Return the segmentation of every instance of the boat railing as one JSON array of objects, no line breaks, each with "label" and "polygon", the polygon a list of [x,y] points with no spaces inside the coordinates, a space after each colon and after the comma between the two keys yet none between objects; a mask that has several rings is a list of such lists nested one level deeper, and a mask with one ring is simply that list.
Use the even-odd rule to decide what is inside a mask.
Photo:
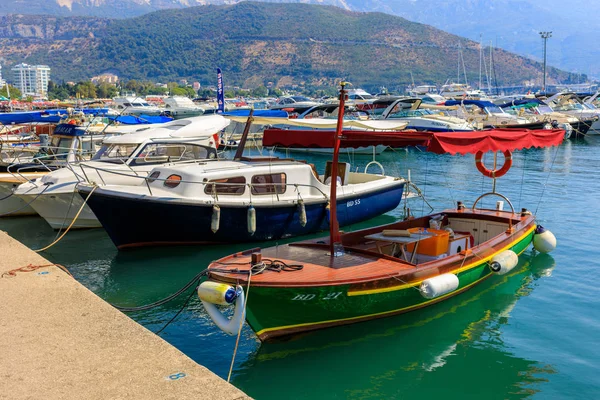
[{"label": "boat railing", "polygon": [[[20,178],[24,182],[28,182],[37,187],[38,186],[35,181],[28,178],[24,173],[31,172],[34,170],[38,170],[40,167],[44,169],[48,172],[52,172],[56,166],[64,166],[68,165],[67,159],[72,150],[71,148],[55,147],[51,147],[52,151],[50,154],[35,156],[22,160],[18,157],[17,162],[13,161],[7,168],[7,172],[17,179]],[[82,158],[93,153],[90,151],[79,151],[75,156]],[[22,165],[26,163],[28,165]],[[63,157],[66,159],[61,159]]]},{"label": "boat railing", "polygon": [[[304,187],[314,189],[320,193],[325,199],[329,198],[326,193],[317,186],[312,184],[290,183],[262,183],[258,184],[205,181],[178,180],[177,183],[195,184],[212,186],[211,196],[218,202],[218,192],[217,187],[248,187],[250,190],[250,198],[254,188],[275,187],[289,187],[294,189],[298,194],[299,200],[302,199],[299,188]],[[142,179],[147,188],[150,195],[153,195],[150,183],[157,181],[165,182],[173,179],[138,175],[140,174],[132,175],[118,170],[101,168],[101,167],[85,165],[87,167],[95,170],[101,172],[133,178]],[[179,165],[182,163],[193,163],[199,160],[191,160],[176,164]],[[84,180],[89,184],[96,184],[98,183],[90,180]],[[281,193],[276,190],[272,194],[279,196]],[[105,180],[98,174],[101,178],[102,182],[106,186]],[[85,181],[79,181],[82,183]]]},{"label": "boat railing", "polygon": [[[144,161],[145,157],[133,157],[135,158],[119,159],[114,158],[110,160],[118,160],[123,163],[118,165],[126,166],[133,174],[125,173],[121,171],[113,169],[109,169],[91,165],[81,162],[74,164],[69,163],[67,167],[72,171],[78,181],[80,182],[95,183],[87,176],[89,175],[85,172],[85,168],[91,169],[96,171],[103,185],[108,185],[100,172],[130,177],[136,177],[141,179],[145,179],[148,177],[140,175],[138,171],[134,170],[128,160],[135,160],[140,159]],[[191,164],[206,161],[200,159],[196,159],[192,160],[176,161],[168,163],[174,165]],[[75,167],[80,167],[84,176],[83,177],[75,171]],[[158,166],[159,164],[154,165]]]}]

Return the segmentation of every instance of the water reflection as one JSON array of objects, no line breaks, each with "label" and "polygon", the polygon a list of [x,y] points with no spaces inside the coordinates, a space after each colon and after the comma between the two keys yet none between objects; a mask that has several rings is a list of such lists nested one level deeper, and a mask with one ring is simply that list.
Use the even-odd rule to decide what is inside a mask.
[{"label": "water reflection", "polygon": [[[315,332],[287,342],[264,344],[236,370],[234,384],[256,398],[270,397],[269,392],[287,391],[294,394],[294,398],[377,398],[386,392],[386,397],[429,398],[455,392],[479,398],[483,392],[488,399],[494,392],[504,399],[509,393],[512,398],[526,397],[539,390],[538,385],[554,372],[553,367],[514,355],[502,339],[502,325],[509,321],[511,312],[519,299],[530,294],[539,278],[549,275],[555,264],[550,256],[523,254],[520,267],[504,277],[494,277],[466,293],[435,306],[401,316]],[[321,379],[325,376],[338,378]]]}]

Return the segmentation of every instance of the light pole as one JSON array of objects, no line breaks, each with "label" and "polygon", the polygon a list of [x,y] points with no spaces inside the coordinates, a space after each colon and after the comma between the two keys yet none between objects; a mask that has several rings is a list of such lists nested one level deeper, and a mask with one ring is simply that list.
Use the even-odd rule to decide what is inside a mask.
[{"label": "light pole", "polygon": [[546,50],[547,42],[548,38],[552,37],[552,32],[550,31],[545,31],[543,32],[539,32],[540,35],[544,42],[543,55],[543,84],[542,88],[544,93],[546,93]]}]

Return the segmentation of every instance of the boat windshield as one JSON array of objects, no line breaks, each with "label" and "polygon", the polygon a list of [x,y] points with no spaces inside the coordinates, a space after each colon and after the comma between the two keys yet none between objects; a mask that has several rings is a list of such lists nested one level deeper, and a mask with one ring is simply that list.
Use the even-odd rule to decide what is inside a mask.
[{"label": "boat windshield", "polygon": [[157,164],[169,162],[186,161],[208,159],[216,158],[216,152],[214,148],[199,145],[184,143],[149,143],[144,146],[137,154],[131,165],[140,165]]},{"label": "boat windshield", "polygon": [[413,110],[407,109],[409,110],[400,110],[389,114],[387,118],[399,118],[416,117],[420,117],[433,114],[430,110],[422,109]]},{"label": "boat windshield", "polygon": [[139,144],[108,144],[102,146],[100,150],[94,155],[93,160],[95,161],[99,161],[117,163],[125,163],[134,152],[138,148]]},{"label": "boat windshield", "polygon": [[503,114],[504,112],[500,107],[493,105],[495,106],[489,105],[491,106],[486,106],[485,109],[488,113],[493,114]]},{"label": "boat windshield", "polygon": [[583,110],[583,108],[580,104],[571,102],[559,104],[555,107],[555,111],[568,111],[579,110]]},{"label": "boat windshield", "polygon": [[543,104],[541,104],[537,106],[537,109],[540,114],[545,114],[554,112],[550,106]]},{"label": "boat windshield", "polygon": [[57,136],[53,136],[49,147],[48,152],[51,157],[46,158],[52,160],[67,160],[70,152],[73,145],[74,137],[66,137],[55,135]]},{"label": "boat windshield", "polygon": [[295,102],[308,102],[312,101],[312,100],[304,96],[291,96],[290,98]]}]

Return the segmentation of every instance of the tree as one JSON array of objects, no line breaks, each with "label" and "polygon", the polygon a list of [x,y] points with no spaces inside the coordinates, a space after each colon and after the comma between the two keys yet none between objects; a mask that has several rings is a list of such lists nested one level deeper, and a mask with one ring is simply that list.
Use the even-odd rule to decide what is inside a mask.
[{"label": "tree", "polygon": [[269,94],[273,96],[279,97],[283,95],[283,93],[280,89],[275,87],[276,88],[271,89]]},{"label": "tree", "polygon": [[[0,96],[3,96],[7,98],[14,99],[21,98],[22,94],[20,90],[13,86],[8,84],[7,84],[2,88],[0,90]],[[8,88],[10,93],[10,97],[8,92],[7,93],[7,86]]]},{"label": "tree", "polygon": [[262,98],[262,97],[266,97],[268,94],[268,89],[264,86],[260,86],[251,91],[252,96]]},{"label": "tree", "polygon": [[97,87],[97,93],[98,97],[103,98],[112,98],[117,96],[118,94],[118,89],[113,85],[106,82],[101,82]]},{"label": "tree", "polygon": [[76,92],[79,96],[81,98],[95,98],[97,97],[96,90],[96,86],[90,81],[86,81],[84,82],[79,82],[76,86]]}]

